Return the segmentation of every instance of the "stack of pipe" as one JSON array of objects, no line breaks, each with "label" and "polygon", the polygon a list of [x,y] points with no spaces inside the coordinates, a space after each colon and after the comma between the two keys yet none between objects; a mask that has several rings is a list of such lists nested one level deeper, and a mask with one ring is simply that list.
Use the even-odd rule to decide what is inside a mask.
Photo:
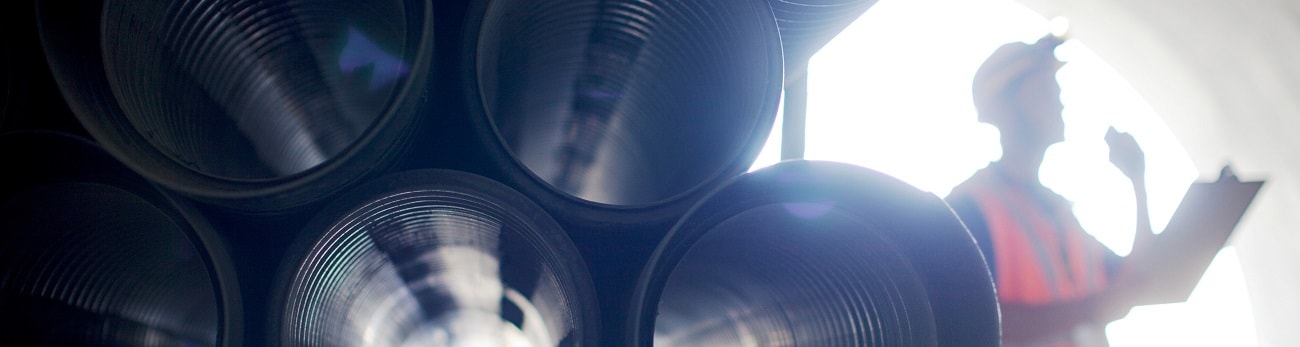
[{"label": "stack of pipe", "polygon": [[[807,2],[740,0],[419,1],[102,0],[69,4],[38,0],[33,13],[48,66],[79,127],[51,127],[70,135],[19,132],[0,141],[4,161],[24,179],[5,179],[0,313],[7,328],[37,342],[126,345],[714,346],[997,345],[998,321],[990,277],[969,234],[941,200],[877,172],[844,164],[794,161],[746,174],[772,127],[788,69],[804,65],[809,55],[874,1]],[[40,162],[35,155],[60,158],[52,164]]]}]

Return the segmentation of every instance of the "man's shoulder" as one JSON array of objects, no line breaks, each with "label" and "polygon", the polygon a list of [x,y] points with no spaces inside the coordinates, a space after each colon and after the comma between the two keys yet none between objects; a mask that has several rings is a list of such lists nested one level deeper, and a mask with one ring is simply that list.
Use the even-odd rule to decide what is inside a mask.
[{"label": "man's shoulder", "polygon": [[1003,189],[999,180],[995,179],[994,174],[990,168],[986,167],[977,171],[964,181],[953,188],[945,199],[950,203],[957,200],[967,200],[972,199],[982,191],[987,190],[998,190]]},{"label": "man's shoulder", "polygon": [[1035,192],[1039,197],[1040,199],[1056,205],[1068,208],[1072,207],[1073,203],[1062,195],[1051,189],[1041,185]]}]

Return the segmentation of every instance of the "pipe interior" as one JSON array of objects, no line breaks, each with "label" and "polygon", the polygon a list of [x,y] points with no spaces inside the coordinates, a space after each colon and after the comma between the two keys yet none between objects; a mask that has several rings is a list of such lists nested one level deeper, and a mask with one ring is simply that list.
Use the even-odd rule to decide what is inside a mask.
[{"label": "pipe interior", "polygon": [[660,300],[654,328],[654,346],[937,346],[936,327],[927,294],[918,274],[897,247],[880,232],[885,225],[874,225],[865,217],[835,208],[831,203],[792,203],[760,206],[735,215],[710,230],[691,246],[669,275]]},{"label": "pipe interior", "polygon": [[583,321],[591,317],[581,311],[595,299],[578,290],[580,273],[572,272],[577,256],[545,243],[539,234],[560,231],[528,225],[517,210],[467,193],[440,189],[411,189],[386,195],[359,206],[337,221],[312,245],[307,257],[299,264],[290,285],[282,324],[281,345],[468,346],[580,346],[584,329],[597,329]]},{"label": "pipe interior", "polygon": [[419,29],[407,28],[407,13],[402,1],[318,0],[289,1],[215,0],[156,1],[108,0],[103,8],[101,46],[107,78],[129,125],[174,162],[200,173],[223,179],[250,180],[273,179],[302,173],[340,155],[378,121],[411,68],[406,36]]},{"label": "pipe interior", "polygon": [[774,21],[764,2],[715,0],[600,0],[552,1],[502,0],[488,4],[476,48],[475,70],[481,103],[499,139],[526,170],[552,187],[571,196],[598,203],[616,205],[648,205],[682,195],[730,169],[749,166],[756,136],[765,136],[775,112],[782,72]]},{"label": "pipe interior", "polygon": [[0,262],[4,275],[0,280],[0,316],[4,316],[6,340],[55,345],[111,345],[216,346],[221,331],[219,303],[209,265],[186,229],[179,226],[163,211],[138,196],[115,187],[91,183],[54,183],[28,189],[9,196],[0,207]]}]

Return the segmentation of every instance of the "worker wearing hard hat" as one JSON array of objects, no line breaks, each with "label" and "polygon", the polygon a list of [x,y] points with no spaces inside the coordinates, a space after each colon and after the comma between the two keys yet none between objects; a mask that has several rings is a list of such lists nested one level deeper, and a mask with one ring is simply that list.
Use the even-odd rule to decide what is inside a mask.
[{"label": "worker wearing hard hat", "polygon": [[[969,229],[984,253],[995,282],[1001,310],[1004,343],[1009,346],[1105,346],[1104,325],[1123,317],[1133,305],[1133,291],[1128,277],[1121,274],[1123,260],[1082,230],[1066,200],[1041,184],[1037,177],[1047,147],[1064,140],[1060,87],[1055,78],[1056,71],[1064,64],[1055,58],[1054,49],[1062,40],[1050,35],[1031,44],[1017,42],[1003,45],[986,60],[976,73],[973,90],[979,121],[991,124],[1000,130],[1003,155],[953,190],[947,199]],[[1111,146],[1111,160],[1133,183],[1139,206],[1135,247],[1148,243],[1153,235],[1146,211],[1143,153],[1131,136],[1113,132],[1106,137]]]}]

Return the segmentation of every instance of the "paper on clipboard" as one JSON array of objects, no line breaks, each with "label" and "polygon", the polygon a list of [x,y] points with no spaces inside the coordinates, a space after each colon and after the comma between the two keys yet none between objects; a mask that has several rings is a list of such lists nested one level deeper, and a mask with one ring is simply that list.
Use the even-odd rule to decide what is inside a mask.
[{"label": "paper on clipboard", "polygon": [[1216,182],[1196,182],[1192,184],[1164,231],[1155,237],[1149,250],[1132,254],[1127,262],[1132,265],[1133,275],[1146,277],[1143,282],[1150,284],[1139,303],[1143,305],[1185,302],[1218,252],[1224,245],[1263,184],[1263,181],[1241,182],[1233,175],[1229,167],[1225,167]]}]

